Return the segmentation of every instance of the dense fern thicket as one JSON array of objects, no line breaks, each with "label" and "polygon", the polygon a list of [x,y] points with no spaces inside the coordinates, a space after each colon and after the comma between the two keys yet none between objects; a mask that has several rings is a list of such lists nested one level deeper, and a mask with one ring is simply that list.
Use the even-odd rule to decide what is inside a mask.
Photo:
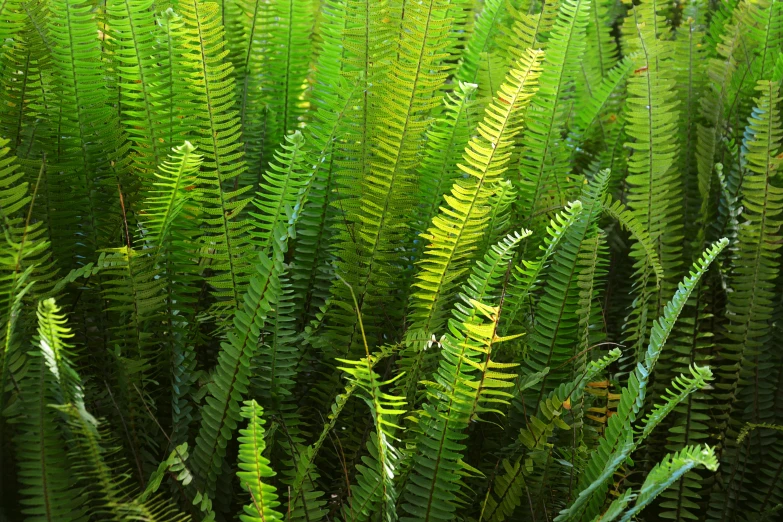
[{"label": "dense fern thicket", "polygon": [[780,272],[783,218],[783,1],[767,0],[0,0],[0,521],[537,521],[783,521],[783,276]]}]

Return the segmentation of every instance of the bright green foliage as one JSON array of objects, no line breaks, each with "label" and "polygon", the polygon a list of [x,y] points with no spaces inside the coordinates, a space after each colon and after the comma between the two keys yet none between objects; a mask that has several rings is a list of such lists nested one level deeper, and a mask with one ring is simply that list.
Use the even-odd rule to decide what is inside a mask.
[{"label": "bright green foliage", "polygon": [[191,123],[191,131],[196,133],[194,141],[205,159],[198,180],[200,210],[204,213],[202,224],[204,250],[201,255],[210,262],[211,275],[208,280],[218,301],[214,310],[221,318],[240,304],[240,298],[252,274],[251,251],[249,233],[250,226],[241,213],[250,200],[243,195],[252,187],[236,188],[234,181],[245,169],[241,148],[239,124],[234,112],[233,83],[230,74],[232,64],[224,62],[225,53],[218,4],[193,0],[179,4],[184,24],[182,31],[182,46],[185,50],[183,58],[193,71],[189,79],[194,105],[201,109],[187,116],[198,121]]},{"label": "bright green foliage", "polygon": [[582,211],[565,233],[559,247],[553,255],[552,263],[547,272],[547,284],[534,312],[538,319],[532,329],[529,343],[530,355],[528,367],[530,372],[539,372],[549,367],[551,373],[545,377],[533,399],[532,405],[534,413],[540,400],[559,383],[567,379],[567,375],[570,371],[563,363],[577,354],[579,317],[577,312],[579,305],[578,257],[581,251],[587,247],[586,242],[597,234],[597,220],[602,208],[601,202],[608,178],[608,171],[602,171],[584,190],[581,201]]},{"label": "bright green foliage", "polygon": [[[449,2],[444,0],[426,0],[409,4],[403,12],[396,58],[392,62],[388,74],[397,80],[386,83],[382,94],[385,98],[379,108],[379,121],[382,126],[372,142],[372,155],[363,178],[359,181],[361,188],[357,211],[354,218],[353,245],[348,245],[351,267],[342,267],[342,276],[355,288],[361,314],[364,318],[370,343],[375,344],[383,337],[377,329],[384,322],[401,326],[402,320],[398,312],[389,311],[381,315],[380,309],[387,306],[378,301],[381,297],[391,302],[405,296],[397,290],[404,268],[397,256],[397,250],[405,241],[409,227],[404,216],[414,209],[415,171],[420,143],[429,121],[428,115],[439,103],[436,92],[446,78],[444,61],[450,57],[445,51],[452,20],[447,14]],[[347,349],[354,351],[360,344],[355,315],[348,317],[340,313],[335,319],[346,336]],[[347,302],[344,290],[335,283],[334,298]]]},{"label": "bright green foliage", "polygon": [[498,370],[515,366],[491,361],[493,345],[506,339],[496,337],[500,308],[482,303],[498,301],[492,295],[500,277],[522,236],[517,234],[508,237],[485,256],[484,263],[477,263],[461,297],[463,302],[455,305],[448,332],[440,342],[442,354],[434,382],[426,382],[427,397],[419,424],[422,431],[417,439],[418,447],[422,450],[413,463],[414,468],[409,481],[404,509],[412,520],[448,520],[453,516],[458,489],[457,481],[462,467],[461,455],[465,448],[461,442],[469,422],[482,411],[482,393],[498,397],[511,396],[502,390],[512,385],[508,380],[514,376]]},{"label": "bright green foliage", "polygon": [[268,484],[267,479],[276,475],[269,466],[269,461],[263,455],[265,447],[263,421],[263,410],[254,400],[246,401],[240,414],[248,421],[247,429],[239,429],[239,461],[237,474],[243,487],[250,495],[250,503],[244,506],[244,514],[239,517],[243,522],[270,521],[282,520],[282,516],[275,509],[279,504],[274,486]]},{"label": "bright green foliage", "polygon": [[532,218],[540,211],[555,205],[562,205],[571,197],[575,196],[573,188],[580,177],[568,168],[568,150],[562,136],[570,101],[567,96],[577,77],[576,73],[579,60],[585,49],[585,31],[591,2],[582,0],[563,0],[560,4],[559,12],[547,41],[546,55],[542,65],[539,92],[532,102],[527,117],[529,121],[523,137],[518,181],[525,217]]},{"label": "bright green foliage", "polygon": [[[636,439],[633,426],[644,404],[650,377],[677,318],[695,287],[709,266],[729,242],[724,239],[705,252],[702,258],[694,264],[692,274],[685,278],[672,299],[665,307],[664,315],[654,322],[649,344],[643,358],[629,377],[628,385],[623,389],[617,413],[609,419],[605,437],[601,439],[597,451],[593,453],[582,477],[578,499],[568,510],[561,512],[560,519],[567,520],[585,516],[590,519],[597,514],[603,504],[606,493],[605,483],[644,437]],[[685,380],[685,386],[678,386],[678,393],[673,394],[643,422],[643,435],[653,429],[668,412],[688,393],[699,387],[703,387],[708,371],[693,369],[694,381]]]},{"label": "bright green foliage", "polygon": [[[423,349],[422,342],[428,340],[430,335],[442,328],[458,276],[465,272],[467,263],[471,261],[483,228],[487,226],[491,213],[490,200],[497,190],[511,157],[511,149],[522,124],[520,117],[534,92],[542,53],[532,51],[513,67],[493,102],[486,110],[485,118],[479,125],[479,135],[471,140],[465,150],[462,163],[457,166],[469,176],[455,181],[450,194],[444,197],[445,204],[433,219],[429,232],[419,237],[431,242],[421,261],[422,266],[415,284],[417,291],[412,295],[413,306],[408,342],[412,344],[415,358],[420,359]],[[409,378],[417,379],[420,363],[414,361]]]},{"label": "bright green foliage", "polygon": [[[603,515],[598,516],[596,520],[606,521],[619,520],[624,522],[630,520],[654,500],[656,496],[674,483],[690,470],[700,465],[714,472],[718,467],[718,462],[713,449],[709,447],[689,446],[677,453],[668,455],[650,471],[645,481],[636,494],[631,491],[614,501]],[[631,508],[625,509],[632,500],[636,500]]]},{"label": "bright green foliage", "polygon": [[57,93],[49,109],[58,115],[55,121],[59,130],[53,140],[48,140],[44,147],[51,166],[47,177],[49,218],[54,224],[50,236],[57,262],[65,269],[76,268],[90,252],[108,245],[107,234],[117,223],[118,184],[123,185],[119,170],[124,158],[115,156],[123,145],[116,114],[110,104],[111,91],[105,80],[105,61],[101,59],[100,41],[96,37],[96,16],[90,4],[64,0],[48,4],[49,15],[46,20],[46,32],[51,51],[52,94]]},{"label": "bright green foliage", "polygon": [[122,127],[129,136],[134,153],[133,162],[139,177],[148,176],[165,158],[166,153],[175,144],[168,141],[174,129],[168,129],[167,125],[174,125],[173,119],[158,119],[156,108],[167,106],[170,101],[165,98],[172,95],[171,77],[170,64],[166,62],[167,48],[156,43],[156,32],[149,30],[151,20],[154,15],[152,8],[152,0],[124,0],[106,3],[106,23],[109,29],[107,42],[111,47],[112,65],[117,75],[117,86]]},{"label": "bright green foliage", "polygon": [[62,521],[513,522],[574,521],[772,521],[783,513],[783,257],[783,126],[783,3],[778,0],[111,0],[0,0],[0,520]]},{"label": "bright green foliage", "polygon": [[67,384],[71,369],[67,366],[68,350],[73,348],[66,343],[72,335],[64,326],[64,321],[52,299],[39,304],[39,330],[36,344],[31,351],[24,396],[20,399],[24,408],[23,427],[19,435],[20,480],[25,487],[20,491],[24,497],[24,513],[29,520],[64,521],[83,519],[85,497],[78,491],[70,486],[75,479],[68,463],[66,439],[59,425],[57,412],[48,405],[66,403],[74,399],[67,394],[72,385]]}]

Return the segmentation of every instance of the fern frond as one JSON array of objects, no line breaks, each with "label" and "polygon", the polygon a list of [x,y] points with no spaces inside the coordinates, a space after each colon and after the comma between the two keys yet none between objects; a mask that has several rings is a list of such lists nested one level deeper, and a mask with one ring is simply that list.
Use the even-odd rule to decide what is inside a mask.
[{"label": "fern frond", "polygon": [[168,502],[159,498],[143,501],[132,496],[133,489],[129,484],[130,475],[124,469],[123,462],[112,462],[113,451],[105,447],[105,436],[100,424],[86,412],[81,412],[72,402],[55,408],[65,415],[72,435],[74,447],[72,451],[75,457],[72,462],[72,469],[86,486],[91,497],[90,506],[91,512],[100,513],[102,519],[119,522],[130,520],[138,520],[184,522],[190,518],[179,512]]},{"label": "fern frond", "polygon": [[203,109],[191,115],[191,127],[194,137],[190,141],[196,145],[203,155],[203,161],[197,185],[200,191],[194,199],[199,202],[202,214],[203,244],[202,256],[210,265],[212,274],[208,279],[214,297],[219,301],[214,305],[214,312],[222,322],[241,304],[240,298],[254,271],[250,257],[251,247],[248,232],[250,225],[241,214],[251,199],[244,196],[252,187],[234,188],[234,181],[246,168],[242,155],[238,120],[234,111],[234,83],[231,75],[231,64],[223,61],[225,54],[222,28],[219,26],[221,13],[218,4],[191,0],[178,5],[184,23],[183,38],[184,60],[195,71],[188,80],[194,104]]},{"label": "fern frond", "polygon": [[270,26],[265,29],[269,34],[265,56],[267,60],[266,71],[271,81],[266,87],[269,107],[274,123],[267,139],[270,146],[274,147],[283,142],[284,135],[294,132],[300,125],[306,106],[302,99],[311,59],[312,47],[310,39],[313,26],[313,9],[311,3],[286,0],[271,0],[269,8],[269,16]]},{"label": "fern frond", "polygon": [[601,204],[609,177],[609,171],[602,171],[584,189],[581,200],[583,209],[574,223],[566,230],[559,248],[554,252],[553,261],[547,272],[549,278],[541,296],[535,307],[535,323],[528,342],[530,353],[524,371],[539,372],[545,368],[550,367],[550,373],[544,378],[537,395],[531,399],[533,411],[537,408],[540,400],[560,382],[565,381],[571,370],[568,364],[578,345],[578,318],[577,313],[579,296],[578,277],[578,255],[585,246],[585,242],[597,234],[597,219],[600,215],[602,208]]},{"label": "fern frond", "polygon": [[368,520],[377,515],[383,520],[396,520],[395,506],[397,501],[395,482],[397,463],[400,457],[399,452],[394,446],[397,417],[405,413],[405,400],[382,390],[382,386],[388,386],[391,382],[383,382],[373,369],[376,361],[371,354],[365,358],[357,361],[337,360],[342,363],[351,365],[338,368],[347,373],[358,388],[358,394],[369,407],[373,419],[374,431],[370,434],[367,446],[367,455],[362,458],[364,464],[358,466],[357,484],[352,488],[352,499],[348,507],[343,507],[346,519],[357,520]]},{"label": "fern frond", "polygon": [[756,106],[746,128],[743,149],[744,176],[740,187],[743,207],[742,218],[738,231],[738,243],[734,254],[736,265],[729,279],[732,289],[726,307],[726,342],[719,369],[719,378],[715,393],[716,407],[725,421],[720,426],[726,447],[722,449],[721,459],[725,467],[731,470],[713,491],[713,495],[721,495],[720,500],[711,505],[713,517],[725,517],[740,507],[735,504],[736,488],[741,486],[732,476],[737,472],[735,467],[763,461],[764,454],[762,447],[750,449],[743,462],[737,461],[742,448],[731,443],[732,432],[737,426],[729,420],[733,412],[737,412],[735,419],[747,422],[774,422],[768,407],[774,403],[774,391],[769,385],[759,382],[770,371],[766,368],[770,355],[770,329],[774,306],[775,285],[779,272],[780,246],[777,242],[780,214],[783,209],[783,189],[779,184],[777,171],[781,161],[777,156],[780,152],[783,135],[778,108],[780,98],[778,82],[758,82]]},{"label": "fern frond", "polygon": [[500,335],[507,335],[509,331],[513,329],[521,312],[524,316],[523,308],[527,305],[529,297],[541,282],[541,275],[548,265],[549,261],[568,229],[572,226],[583,211],[582,201],[577,200],[567,204],[566,208],[551,219],[544,242],[539,248],[544,252],[534,261],[522,260],[522,266],[517,266],[511,277],[506,290],[506,295],[503,309],[504,313],[499,328]]},{"label": "fern frond", "polygon": [[[461,296],[463,300],[470,299],[476,301],[497,303],[502,306],[504,297],[493,295],[498,284],[500,276],[506,271],[502,268],[509,265],[520,242],[530,236],[531,232],[523,229],[521,233],[517,232],[510,234],[491,247],[484,257],[483,262],[477,262],[463,289]],[[509,381],[515,378],[515,374],[499,370],[515,368],[517,363],[500,363],[491,359],[491,354],[487,353],[484,359],[478,367],[479,373],[476,386],[477,392],[470,414],[471,420],[481,420],[478,414],[500,411],[487,408],[484,404],[493,404],[498,405],[507,404],[512,395],[503,389],[514,387],[513,383]]]},{"label": "fern frond", "polygon": [[175,104],[177,100],[170,98],[171,92],[166,84],[172,77],[167,60],[160,55],[168,50],[157,45],[156,23],[152,8],[153,0],[117,0],[106,3],[106,16],[113,69],[117,77],[117,88],[119,95],[119,106],[123,128],[132,142],[134,174],[148,180],[158,165],[163,162],[169,149],[175,145],[167,140],[175,129],[166,129],[167,125],[178,125],[179,119],[160,118],[160,114],[170,110],[168,103]]},{"label": "fern frond", "polygon": [[676,407],[679,404],[696,391],[705,387],[712,378],[712,372],[709,367],[704,367],[692,366],[690,369],[691,376],[681,375],[675,378],[670,385],[673,390],[667,387],[666,394],[661,397],[665,402],[657,405],[648,413],[643,422],[642,430],[638,435],[639,442],[645,440],[665,417],[671,413]]},{"label": "fern frond", "polygon": [[123,142],[115,112],[109,103],[110,91],[103,80],[105,74],[99,41],[96,37],[96,15],[91,4],[64,0],[58,0],[47,5],[51,15],[47,18],[47,37],[51,40],[53,88],[57,94],[53,109],[59,111],[58,134],[46,147],[51,163],[50,173],[48,177],[51,238],[55,258],[68,269],[77,267],[97,249],[108,246],[109,232],[118,215],[114,210],[118,197],[118,173],[124,160],[113,155],[122,152]]},{"label": "fern frond", "polygon": [[[0,231],[4,247],[0,256],[0,351],[0,411],[4,411],[7,404],[7,393],[10,379],[13,388],[19,388],[14,381],[22,369],[26,351],[22,349],[17,324],[21,315],[24,296],[36,285],[45,287],[47,282],[54,274],[45,227],[40,223],[32,222],[34,202],[46,164],[42,164],[32,195],[28,193],[28,183],[23,181],[24,173],[18,166],[14,158],[8,155],[8,141],[0,138]],[[47,289],[40,288],[40,294]]]},{"label": "fern frond", "polygon": [[258,521],[269,522],[283,520],[282,515],[275,509],[281,504],[277,499],[276,489],[268,480],[276,475],[270,466],[270,461],[263,456],[265,448],[263,410],[254,400],[246,401],[239,414],[248,421],[247,429],[239,429],[239,458],[237,475],[240,480],[243,489],[248,491],[252,501],[243,507],[244,514],[238,516],[244,522],[254,522]]},{"label": "fern frond", "polygon": [[643,360],[637,364],[635,371],[629,377],[628,385],[623,388],[617,413],[609,419],[604,437],[600,440],[597,450],[592,454],[580,480],[578,499],[567,509],[560,513],[559,520],[570,520],[581,517],[591,519],[597,514],[604,502],[606,491],[606,482],[611,476],[614,470],[622,464],[635,446],[631,427],[644,404],[650,377],[676,321],[696,285],[710,265],[726,246],[728,241],[724,239],[705,251],[701,259],[694,263],[691,274],[683,280],[673,298],[665,307],[663,316],[655,321],[650,337],[650,342]]},{"label": "fern frond", "polygon": [[[279,91],[270,92],[272,86],[271,69],[272,61],[269,55],[273,26],[277,31],[277,24],[273,19],[272,2],[258,0],[243,0],[234,2],[225,3],[223,9],[226,19],[226,47],[229,51],[228,58],[232,61],[238,104],[238,119],[242,134],[243,152],[249,167],[247,171],[241,175],[242,180],[235,178],[236,186],[240,186],[240,181],[244,181],[243,185],[258,185],[271,157],[270,152],[283,141],[282,136],[275,129],[275,115],[269,104]],[[292,50],[287,52],[295,53],[300,51]],[[279,69],[274,73],[280,73]]]},{"label": "fern frond", "polygon": [[227,341],[222,342],[216,370],[208,387],[208,395],[201,411],[202,420],[192,458],[197,480],[193,482],[208,495],[212,495],[226,451],[226,443],[236,428],[240,417],[240,400],[248,391],[251,358],[258,351],[260,331],[263,327],[271,310],[275,307],[280,295],[279,277],[282,271],[283,246],[279,244],[273,250],[273,255],[271,259],[261,253],[256,268],[257,274],[251,281],[241,307],[235,314],[232,329],[228,332]]},{"label": "fern frond", "polygon": [[[674,454],[669,454],[649,472],[644,482],[635,496],[635,504],[625,512],[619,520],[623,522],[627,522],[637,515],[655,499],[658,495],[692,469],[698,466],[702,466],[711,471],[716,471],[718,467],[718,461],[713,448],[698,446],[690,446]],[[613,520],[613,518],[601,518],[601,520]]]},{"label": "fern frond", "polygon": [[70,383],[73,371],[67,361],[71,346],[66,343],[72,335],[64,325],[65,320],[52,299],[38,303],[39,326],[34,348],[30,350],[27,376],[21,383],[23,387],[21,428],[17,437],[17,446],[23,510],[28,520],[45,521],[69,521],[84,520],[85,510],[85,498],[79,488],[71,487],[75,480],[68,461],[66,438],[60,427],[57,412],[48,404],[61,404],[79,398],[74,397],[75,383]]},{"label": "fern frond", "polygon": [[582,0],[563,0],[560,4],[558,15],[551,30],[541,74],[539,91],[527,112],[527,127],[523,135],[519,177],[517,181],[521,200],[519,204],[528,219],[555,206],[562,205],[574,196],[574,188],[578,186],[578,176],[570,171],[568,161],[570,155],[562,136],[565,129],[566,114],[570,113],[568,93],[577,76],[578,65],[585,48],[585,31],[588,21],[590,2]]},{"label": "fern frond", "polygon": [[[519,132],[522,124],[520,115],[534,94],[542,53],[531,50],[528,55],[521,59],[509,73],[495,100],[486,110],[485,118],[479,127],[479,136],[473,138],[466,149],[460,169],[469,176],[456,180],[450,194],[444,197],[446,204],[438,215],[434,217],[428,234],[422,237],[431,243],[425,252],[416,283],[417,291],[411,298],[411,325],[408,331],[408,340],[418,358],[423,350],[422,344],[441,328],[455,288],[461,274],[466,271],[466,265],[474,255],[474,251],[484,233],[490,210],[488,206],[490,198],[507,167],[515,138]],[[418,372],[414,362],[412,372]]]},{"label": "fern frond", "polygon": [[593,69],[594,73],[587,75],[593,78],[592,84],[596,84],[595,80],[603,78],[604,80],[611,78],[613,68],[615,68],[618,60],[618,45],[610,33],[617,17],[617,6],[612,2],[603,0],[594,2],[591,6],[590,18],[586,30],[586,39],[588,43],[583,67]]},{"label": "fern frond", "polygon": [[[527,450],[525,454],[514,461],[507,459],[502,460],[503,473],[497,475],[492,489],[487,495],[480,520],[500,522],[510,518],[523,501],[522,489],[531,486],[527,482],[542,465],[542,458],[546,459],[548,452],[544,451],[556,429],[572,429],[562,419],[565,402],[575,403],[583,392],[584,386],[595,379],[620,357],[620,349],[614,349],[604,356],[589,363],[582,373],[570,382],[561,384],[543,399],[536,414],[528,419],[526,426],[519,431],[518,440]],[[514,408],[523,409],[520,401],[516,400],[519,394],[515,394]]]},{"label": "fern frond", "polygon": [[[430,119],[430,113],[440,102],[435,94],[446,78],[445,70],[452,19],[446,16],[451,3],[446,0],[426,0],[406,6],[401,22],[397,57],[392,63],[389,74],[398,80],[387,84],[383,101],[378,108],[377,123],[383,122],[373,140],[373,152],[364,178],[360,180],[361,197],[355,210],[349,211],[353,229],[341,248],[338,272],[356,291],[362,317],[373,345],[383,344],[378,332],[380,325],[393,324],[401,328],[404,293],[397,292],[406,266],[399,261],[398,251],[410,236],[407,215],[414,206],[415,182],[414,170],[418,159],[418,148]],[[339,344],[353,353],[359,353],[361,343],[355,315],[339,313],[335,307],[334,326],[330,327]],[[333,298],[343,303],[350,302],[341,282],[333,284]]]},{"label": "fern frond", "polygon": [[[427,132],[427,145],[419,172],[419,194],[417,199],[421,202],[420,220],[414,225],[419,235],[426,234],[433,218],[438,212],[444,201],[444,197],[456,178],[460,175],[459,163],[462,152],[467,145],[475,128],[478,112],[475,99],[476,84],[460,83],[454,94],[447,94],[444,100],[443,114],[435,121]],[[417,250],[424,251],[423,241],[418,241],[422,245]]]},{"label": "fern frond", "polygon": [[339,417],[348,401],[356,391],[358,385],[357,381],[350,381],[344,391],[336,396],[330,408],[327,422],[325,422],[318,438],[306,451],[300,452],[299,458],[294,467],[295,471],[294,478],[291,482],[291,491],[289,505],[302,509],[302,499],[309,496],[312,501],[313,492],[308,488],[315,480],[317,474],[314,468],[316,458],[321,448],[335,426]]},{"label": "fern frond", "polygon": [[442,343],[441,360],[434,382],[427,384],[428,401],[423,406],[423,417],[419,419],[420,433],[416,440],[417,453],[408,483],[402,508],[409,516],[402,520],[451,520],[457,507],[462,455],[465,448],[463,441],[467,436],[464,432],[470,421],[471,408],[478,390],[476,372],[483,355],[489,356],[495,343],[504,340],[495,335],[499,309],[466,298],[466,306],[455,307],[455,316]]},{"label": "fern frond", "polygon": [[281,146],[282,151],[275,155],[275,161],[269,163],[269,169],[264,175],[260,185],[260,189],[252,203],[258,212],[248,212],[254,219],[254,227],[249,232],[253,238],[257,250],[268,253],[276,239],[272,237],[273,229],[278,223],[290,221],[287,216],[292,214],[300,192],[308,181],[303,171],[303,153],[304,139],[301,131],[295,131],[292,135],[284,137],[287,143]]},{"label": "fern frond", "polygon": [[483,5],[475,23],[473,31],[462,54],[461,61],[455,75],[458,80],[462,82],[477,83],[479,70],[482,56],[491,51],[495,44],[495,37],[507,21],[511,18],[508,7],[508,0],[487,0]]},{"label": "fern frond", "polygon": [[[526,231],[522,234],[512,234],[495,246],[475,268],[461,296],[463,303],[456,303],[448,331],[441,343],[441,361],[432,381],[425,382],[427,397],[419,424],[421,430],[416,439],[418,449],[402,509],[418,520],[449,520],[457,506],[459,487],[458,480],[463,468],[462,459],[464,431],[475,414],[491,411],[481,404],[500,398],[501,403],[510,395],[502,390],[511,386],[509,379],[514,376],[496,370],[510,366],[492,362],[492,347],[498,343],[509,339],[496,335],[501,307],[481,303],[495,301],[493,290],[511,259],[517,244],[530,233]],[[486,323],[481,317],[489,319]]]},{"label": "fern frond", "polygon": [[604,199],[603,206],[604,212],[617,221],[624,229],[628,231],[645,251],[647,258],[647,262],[652,269],[659,284],[664,278],[664,271],[659,259],[656,246],[651,240],[647,230],[641,224],[634,213],[628,209],[621,201],[612,200],[611,196],[607,194]]},{"label": "fern frond", "polygon": [[196,149],[190,142],[186,141],[181,145],[173,148],[169,160],[161,162],[155,175],[158,181],[154,183],[156,190],[150,192],[144,202],[144,210],[140,220],[146,230],[144,240],[154,246],[159,246],[168,235],[173,222],[182,211],[190,196],[192,190],[192,186],[202,162],[202,157],[195,153]]},{"label": "fern frond", "polygon": [[670,42],[657,39],[663,26],[658,3],[652,2],[633,8],[630,14],[636,24],[633,41],[639,49],[636,65],[643,71],[629,78],[626,117],[626,133],[634,140],[625,145],[633,151],[628,161],[628,208],[633,212],[653,243],[665,277],[660,285],[650,283],[652,267],[647,263],[648,256],[642,244],[637,242],[630,252],[635,262],[635,274],[636,305],[626,322],[627,344],[634,347],[629,356],[632,364],[639,359],[651,327],[651,319],[661,314],[665,303],[675,292],[682,264],[677,247],[682,244],[682,182],[676,171],[676,160],[678,153],[676,120],[678,116],[674,77],[670,68]]}]

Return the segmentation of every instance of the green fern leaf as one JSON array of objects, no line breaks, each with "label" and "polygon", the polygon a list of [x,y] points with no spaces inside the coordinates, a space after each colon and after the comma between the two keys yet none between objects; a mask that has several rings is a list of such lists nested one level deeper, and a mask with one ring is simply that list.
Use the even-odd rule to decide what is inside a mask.
[{"label": "green fern leaf", "polygon": [[[479,127],[479,136],[472,139],[465,151],[464,163],[459,166],[468,176],[455,182],[450,195],[444,197],[447,205],[434,219],[428,234],[422,237],[431,243],[426,251],[416,283],[417,291],[412,297],[411,326],[408,331],[408,343],[413,346],[413,357],[421,359],[424,344],[434,332],[440,330],[446,318],[445,314],[460,275],[466,271],[466,265],[474,255],[474,250],[481,239],[490,212],[489,201],[510,159],[512,146],[521,126],[520,112],[526,107],[535,90],[542,53],[533,51],[519,61],[509,74],[496,99],[487,109],[484,120]],[[407,381],[414,384],[418,378],[419,363],[413,362]]]},{"label": "green fern leaf", "polygon": [[599,442],[599,447],[591,456],[580,480],[579,493],[576,500],[568,509],[561,511],[558,520],[563,521],[578,518],[593,518],[603,504],[606,492],[606,482],[616,468],[625,461],[635,445],[632,434],[631,426],[644,404],[650,377],[676,321],[694,288],[709,266],[726,246],[728,241],[724,239],[706,250],[701,259],[694,264],[692,274],[684,279],[671,301],[666,305],[664,315],[654,323],[649,345],[642,362],[638,363],[634,372],[630,375],[628,385],[623,389],[617,413],[610,418],[605,435]]},{"label": "green fern leaf", "polygon": [[244,514],[238,517],[244,522],[254,522],[259,521],[270,522],[283,520],[282,515],[274,509],[280,505],[274,486],[268,483],[269,479],[275,475],[270,466],[269,462],[263,455],[265,447],[263,421],[263,410],[254,400],[244,402],[240,415],[248,421],[247,429],[239,429],[240,435],[238,439],[240,444],[239,453],[239,460],[237,473],[244,490],[248,491],[252,501],[243,508]]},{"label": "green fern leaf", "polygon": [[[226,341],[222,343],[216,370],[208,387],[208,396],[201,412],[202,420],[192,458],[197,480],[193,482],[208,495],[212,495],[226,451],[226,443],[234,431],[240,418],[240,400],[248,391],[251,358],[258,350],[260,331],[264,325],[270,312],[278,301],[280,293],[279,279],[282,269],[282,256],[283,248],[279,238],[271,260],[262,254],[256,267],[257,275],[253,278],[243,300],[243,306],[235,313],[233,325]],[[280,238],[284,236],[281,230]]]}]

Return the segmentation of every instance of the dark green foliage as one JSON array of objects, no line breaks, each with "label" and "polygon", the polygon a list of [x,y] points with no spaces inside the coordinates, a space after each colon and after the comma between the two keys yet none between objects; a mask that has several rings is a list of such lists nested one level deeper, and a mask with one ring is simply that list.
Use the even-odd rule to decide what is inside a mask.
[{"label": "dark green foliage", "polygon": [[781,272],[783,165],[783,3],[773,0],[293,0],[0,0],[0,520],[61,521],[371,522],[418,521],[777,521],[783,511],[783,276]]}]

